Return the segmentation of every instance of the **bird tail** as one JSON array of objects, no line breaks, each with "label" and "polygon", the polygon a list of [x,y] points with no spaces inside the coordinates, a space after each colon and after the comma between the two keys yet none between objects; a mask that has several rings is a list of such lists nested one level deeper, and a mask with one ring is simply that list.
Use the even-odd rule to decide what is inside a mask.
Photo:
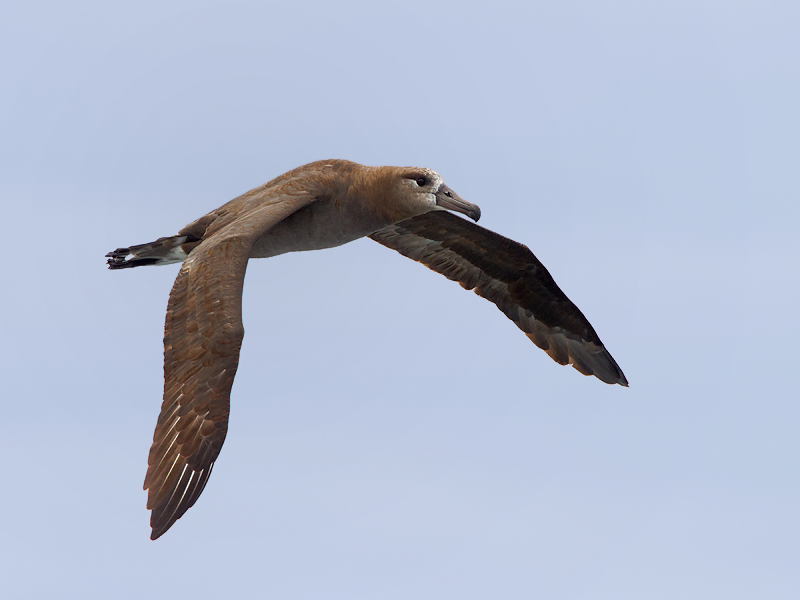
[{"label": "bird tail", "polygon": [[189,254],[202,240],[194,235],[188,234],[160,238],[151,243],[116,249],[106,255],[109,270],[151,265],[162,265],[183,262]]}]

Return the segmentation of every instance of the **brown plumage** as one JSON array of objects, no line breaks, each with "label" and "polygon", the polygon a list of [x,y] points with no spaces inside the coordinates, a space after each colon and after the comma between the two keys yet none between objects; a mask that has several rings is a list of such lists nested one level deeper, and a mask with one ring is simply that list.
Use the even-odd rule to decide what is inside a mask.
[{"label": "brown plumage", "polygon": [[243,281],[248,260],[295,251],[330,248],[366,236],[425,265],[495,303],[526,335],[560,364],[571,364],[581,373],[626,386],[627,380],[585,317],[563,293],[528,248],[447,212],[454,209],[478,221],[480,210],[451,191],[436,172],[420,168],[368,167],[341,160],[326,160],[299,167],[235,199],[186,226],[178,234],[149,244],[117,249],[107,255],[110,270],[183,261],[168,302],[164,341],[164,397],[150,452],[145,482],[151,514],[152,540],[160,536],[195,503],[204,488],[227,433],[230,393],[244,333],[241,317]]}]

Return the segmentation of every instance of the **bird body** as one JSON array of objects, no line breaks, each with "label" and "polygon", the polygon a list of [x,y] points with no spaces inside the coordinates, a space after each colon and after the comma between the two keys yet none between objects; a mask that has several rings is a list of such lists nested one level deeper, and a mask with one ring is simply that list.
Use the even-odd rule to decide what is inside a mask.
[{"label": "bird body", "polygon": [[182,262],[168,302],[164,341],[164,397],[150,452],[145,482],[151,514],[152,540],[160,536],[194,504],[206,484],[227,433],[230,393],[244,333],[241,316],[242,288],[249,258],[267,258],[285,253],[334,247],[366,236],[425,265],[495,303],[532,340],[560,364],[571,364],[581,373],[626,386],[627,380],[584,316],[564,294],[528,248],[448,212],[460,212],[477,221],[481,211],[448,188],[436,172],[424,168],[370,167],[343,160],[324,160],[299,167],[207,213],[172,236],[147,244],[118,249],[108,254],[109,269]]}]

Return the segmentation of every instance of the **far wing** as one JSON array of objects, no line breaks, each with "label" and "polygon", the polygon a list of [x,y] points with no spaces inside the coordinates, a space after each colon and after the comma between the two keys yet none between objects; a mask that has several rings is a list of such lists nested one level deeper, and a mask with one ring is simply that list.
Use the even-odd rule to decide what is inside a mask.
[{"label": "far wing", "polygon": [[594,375],[606,383],[627,386],[628,382],[618,365],[605,348],[591,325],[581,312],[558,287],[546,269],[527,247],[445,211],[432,211],[387,227],[371,235],[372,239],[430,268],[493,302],[539,347],[561,365],[570,364],[583,375]]},{"label": "far wing", "polygon": [[169,297],[164,338],[164,396],[150,451],[144,489],[149,490],[147,508],[151,510],[152,539],[158,538],[193,505],[204,489],[227,434],[230,392],[237,368],[244,331],[241,316],[242,288],[250,249],[259,235],[289,215],[312,202],[313,196],[306,194],[271,203],[240,217],[199,244],[182,265]]}]

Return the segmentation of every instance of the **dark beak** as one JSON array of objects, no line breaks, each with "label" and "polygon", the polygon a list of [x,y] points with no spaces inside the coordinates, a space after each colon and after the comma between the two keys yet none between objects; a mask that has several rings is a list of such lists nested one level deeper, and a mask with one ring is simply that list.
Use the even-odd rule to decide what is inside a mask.
[{"label": "dark beak", "polygon": [[437,205],[445,209],[462,213],[477,222],[481,215],[480,208],[476,205],[468,202],[463,199],[454,192],[447,186],[442,184],[436,194],[435,193]]}]

